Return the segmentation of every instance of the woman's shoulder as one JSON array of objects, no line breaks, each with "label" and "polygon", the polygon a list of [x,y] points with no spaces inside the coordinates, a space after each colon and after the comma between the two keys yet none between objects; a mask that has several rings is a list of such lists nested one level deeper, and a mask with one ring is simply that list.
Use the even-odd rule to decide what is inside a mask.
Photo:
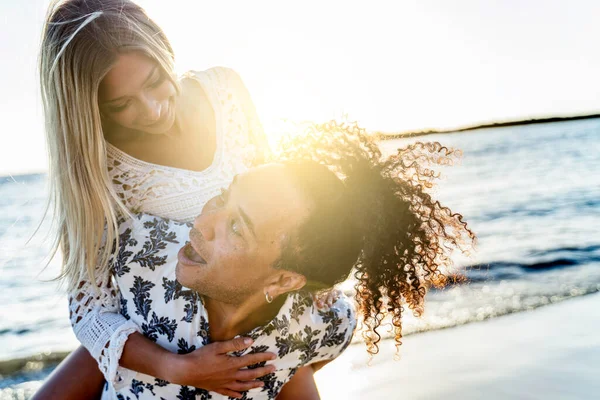
[{"label": "woman's shoulder", "polygon": [[208,83],[211,83],[215,85],[226,86],[237,85],[241,80],[240,76],[233,68],[222,66],[214,66],[204,70],[190,70],[183,74],[183,78],[190,78],[198,80],[202,80]]}]

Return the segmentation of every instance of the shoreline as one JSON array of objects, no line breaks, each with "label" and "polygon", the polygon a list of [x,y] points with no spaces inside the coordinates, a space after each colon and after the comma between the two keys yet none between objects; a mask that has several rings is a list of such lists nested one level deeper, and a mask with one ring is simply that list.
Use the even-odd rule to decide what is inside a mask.
[{"label": "shoreline", "polygon": [[[323,368],[315,377],[323,400],[340,398],[349,399],[427,399],[462,400],[486,398],[490,400],[555,398],[588,399],[600,391],[600,381],[596,378],[600,372],[600,335],[596,334],[600,326],[600,292],[579,297],[526,312],[507,315],[477,323],[405,337],[400,350],[400,360],[394,361],[394,343],[381,341],[380,353],[373,358],[369,366],[365,347],[352,346],[333,363]],[[341,378],[345,385],[338,385]]]},{"label": "shoreline", "polygon": [[[369,361],[365,346],[361,343],[351,345],[340,357],[317,373],[315,378],[322,400],[336,400],[341,398],[349,400],[370,399],[477,400],[484,398],[491,400],[557,398],[588,399],[591,393],[600,392],[600,382],[596,379],[600,371],[600,335],[595,334],[600,327],[600,293],[592,293],[534,309],[449,328],[412,334],[403,338],[403,344],[400,348],[399,359],[395,359],[395,347],[392,340],[387,339],[380,342],[380,352]],[[2,380],[14,382],[0,386],[0,398],[30,398],[54,367],[48,364],[39,369],[35,368],[22,376],[2,376]]]},{"label": "shoreline", "polygon": [[[30,356],[12,359],[0,360],[0,383],[4,380],[33,381],[39,379],[40,374],[44,375],[44,371],[50,372],[65,358],[69,355],[71,351],[54,351],[54,352],[34,354]],[[443,332],[488,322],[492,322],[503,318],[531,313],[541,309],[545,309],[549,306],[558,305],[569,301],[596,296],[600,298],[598,291],[593,291],[586,293],[571,297],[564,297],[557,301],[530,308],[514,311],[480,320],[470,320],[463,323],[437,327],[430,329],[417,329],[413,331],[410,330],[403,335],[403,342],[411,338],[434,333]],[[366,348],[359,334],[355,335],[348,350],[353,349],[353,353],[358,348],[366,352]],[[387,331],[381,332],[382,338],[380,343],[382,351],[385,346],[391,344],[391,336]],[[388,357],[378,355],[373,359],[375,361]],[[3,386],[0,384],[0,393]]]}]

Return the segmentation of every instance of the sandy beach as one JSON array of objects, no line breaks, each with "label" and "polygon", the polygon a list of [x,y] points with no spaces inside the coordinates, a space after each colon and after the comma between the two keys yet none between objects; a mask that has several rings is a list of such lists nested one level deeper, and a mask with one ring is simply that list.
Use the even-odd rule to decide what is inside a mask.
[{"label": "sandy beach", "polygon": [[592,294],[534,310],[449,329],[408,336],[404,340],[399,361],[393,361],[394,348],[389,340],[382,344],[380,353],[368,367],[364,346],[352,346],[338,359],[317,373],[316,378],[322,398],[331,400],[344,399],[437,399],[452,400],[499,399],[600,399],[600,294]]},{"label": "sandy beach", "polygon": [[[600,293],[579,297],[529,311],[447,329],[411,335],[404,339],[400,359],[395,362],[392,342],[388,340],[381,343],[381,352],[367,365],[368,358],[363,344],[352,345],[337,359],[315,374],[322,400],[364,399],[369,400],[387,399],[432,400],[468,400],[593,399],[600,398],[600,301]],[[0,390],[0,399],[28,398],[42,382],[29,382],[12,389]]]}]

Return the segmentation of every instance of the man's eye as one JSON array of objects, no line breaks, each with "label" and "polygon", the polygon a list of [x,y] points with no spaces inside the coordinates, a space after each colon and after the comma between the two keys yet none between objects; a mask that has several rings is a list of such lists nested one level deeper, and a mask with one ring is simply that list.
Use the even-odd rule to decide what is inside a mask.
[{"label": "man's eye", "polygon": [[236,219],[232,219],[230,223],[230,227],[232,232],[237,236],[242,236],[242,233],[237,220]]}]

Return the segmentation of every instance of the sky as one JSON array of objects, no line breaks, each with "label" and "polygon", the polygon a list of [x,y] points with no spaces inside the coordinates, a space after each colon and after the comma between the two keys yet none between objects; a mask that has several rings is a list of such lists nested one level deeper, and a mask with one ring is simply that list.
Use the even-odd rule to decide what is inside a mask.
[{"label": "sky", "polygon": [[[248,87],[267,132],[276,139],[280,119],[325,121],[336,117],[356,121],[366,129],[390,132],[436,128],[451,128],[491,121],[600,112],[600,47],[597,42],[600,37],[600,3],[596,0],[412,0],[363,1],[309,0],[298,2],[270,0],[218,0],[138,0],[148,13],[165,31],[174,46],[178,71],[201,70],[220,65],[236,69]],[[0,85],[2,89],[0,115],[5,130],[0,137],[0,175],[41,172],[48,168],[37,74],[37,58],[41,31],[48,0],[0,1]]]}]

